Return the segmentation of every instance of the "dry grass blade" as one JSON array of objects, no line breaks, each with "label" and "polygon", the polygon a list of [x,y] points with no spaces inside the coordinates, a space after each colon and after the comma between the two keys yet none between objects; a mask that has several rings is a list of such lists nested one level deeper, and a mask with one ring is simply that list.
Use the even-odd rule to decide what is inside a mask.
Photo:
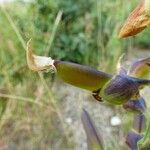
[{"label": "dry grass blade", "polygon": [[48,44],[45,50],[46,54],[47,55],[50,50],[52,46],[52,44],[54,40],[54,38],[56,34],[59,23],[60,23],[63,12],[61,11],[59,11],[55,20],[52,32],[49,40],[48,39]]},{"label": "dry grass blade", "polygon": [[42,103],[35,101],[32,99],[31,98],[27,98],[19,96],[14,95],[4,94],[0,93],[0,97],[5,98],[18,100],[26,102],[28,102],[39,105],[40,106],[44,106]]},{"label": "dry grass blade", "polygon": [[98,132],[95,125],[94,124],[94,123],[91,118],[87,111],[84,109],[83,110],[81,116],[82,122],[87,136],[88,148],[90,150],[103,150],[104,148],[102,138]]},{"label": "dry grass blade", "polygon": [[17,27],[13,21],[11,17],[8,13],[7,10],[6,11],[4,6],[0,6],[1,9],[4,14],[8,20],[11,26],[15,32],[18,38],[21,43],[23,48],[26,49],[26,45],[23,38],[22,37]]},{"label": "dry grass blade", "polygon": [[[51,102],[55,111],[57,114],[60,121],[62,125],[64,130],[65,130],[65,124],[63,120],[63,118],[57,105],[54,99],[52,93],[51,95],[51,91],[48,86],[44,79],[42,74],[40,73],[38,73],[43,86],[47,92],[49,97],[49,99]],[[18,38],[18,39],[22,45],[22,46],[26,52],[26,43],[20,33],[16,25],[13,21],[11,17],[7,12],[4,7],[1,7],[2,11],[5,15],[11,26]],[[59,18],[61,18],[62,12],[60,11],[58,16],[58,19],[56,19],[55,27],[54,30],[55,28],[54,32],[55,31],[52,38],[54,38],[55,33],[57,28],[56,27],[56,26],[59,22],[60,19]],[[65,136],[68,141],[69,141],[68,134],[69,133],[64,131]],[[53,41],[52,39],[49,41]]]}]

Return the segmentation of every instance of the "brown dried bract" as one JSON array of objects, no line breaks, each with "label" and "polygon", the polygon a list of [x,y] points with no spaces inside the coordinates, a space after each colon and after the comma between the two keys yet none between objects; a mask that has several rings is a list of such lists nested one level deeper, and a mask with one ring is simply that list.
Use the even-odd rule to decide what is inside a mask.
[{"label": "brown dried bract", "polygon": [[27,48],[26,53],[27,63],[29,68],[34,71],[44,71],[48,72],[46,71],[56,72],[56,69],[54,65],[54,60],[49,57],[42,56],[38,56],[33,54],[31,44],[31,40],[29,40],[27,44]]},{"label": "brown dried bract", "polygon": [[144,9],[144,5],[145,1],[143,0],[141,0],[141,1],[137,7],[135,9],[129,16],[124,25],[121,29],[121,30],[119,34],[119,38],[124,38],[130,36],[132,36],[137,34],[143,30],[148,26],[150,25],[150,14],[146,13]]}]

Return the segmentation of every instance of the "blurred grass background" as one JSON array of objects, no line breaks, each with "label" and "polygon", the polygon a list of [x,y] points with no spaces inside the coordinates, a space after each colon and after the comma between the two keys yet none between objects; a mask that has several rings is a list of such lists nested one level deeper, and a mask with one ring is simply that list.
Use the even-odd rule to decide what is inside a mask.
[{"label": "blurred grass background", "polygon": [[[73,119],[71,113],[78,112],[79,119],[81,107],[85,101],[89,101],[90,107],[86,105],[92,114],[97,114],[92,110],[95,108],[94,104],[90,101],[91,97],[86,92],[65,84],[58,80],[54,75],[46,74],[37,74],[31,71],[27,68],[25,52],[25,45],[28,40],[32,38],[34,48],[36,53],[40,55],[47,55],[53,58],[75,62],[88,65],[111,73],[115,73],[115,67],[120,54],[125,53],[131,58],[133,49],[136,51],[134,53],[141,53],[146,55],[150,46],[149,38],[150,36],[150,30],[148,29],[143,32],[136,37],[120,40],[117,36],[120,28],[129,13],[137,4],[138,0],[133,0],[128,2],[121,0],[66,0],[37,0],[26,2],[20,0],[16,0],[10,3],[6,3],[0,7],[0,138],[0,149],[37,149],[78,149],[86,149],[85,141],[80,139],[86,137],[82,137],[82,133],[77,136],[84,144],[77,147],[74,139],[78,130],[78,125],[72,126]],[[124,123],[121,127],[112,131],[107,131],[110,139],[108,149],[112,146],[117,150],[128,148],[124,146],[124,138],[121,143],[113,141],[113,133],[117,133],[118,137],[123,137],[130,127],[130,118],[131,114],[128,114]],[[110,116],[125,112],[119,108],[106,106],[102,109],[111,113],[102,119],[107,122]],[[105,127],[98,123],[99,128]],[[135,50],[140,48],[140,52]],[[96,109],[100,111],[98,105]],[[95,118],[101,120],[99,116]]]}]

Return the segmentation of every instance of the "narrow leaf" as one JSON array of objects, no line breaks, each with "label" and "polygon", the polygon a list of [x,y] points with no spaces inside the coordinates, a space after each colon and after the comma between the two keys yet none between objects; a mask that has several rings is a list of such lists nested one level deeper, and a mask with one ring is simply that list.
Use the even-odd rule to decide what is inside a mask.
[{"label": "narrow leaf", "polygon": [[102,137],[98,132],[96,126],[95,127],[94,123],[91,118],[87,111],[84,109],[83,110],[81,116],[81,118],[83,125],[84,128],[87,136],[88,148],[90,150],[102,150],[104,149]]},{"label": "narrow leaf", "polygon": [[138,140],[139,142],[142,138],[142,136],[138,133],[133,130],[129,132],[126,139],[126,144],[133,150],[138,150]]}]

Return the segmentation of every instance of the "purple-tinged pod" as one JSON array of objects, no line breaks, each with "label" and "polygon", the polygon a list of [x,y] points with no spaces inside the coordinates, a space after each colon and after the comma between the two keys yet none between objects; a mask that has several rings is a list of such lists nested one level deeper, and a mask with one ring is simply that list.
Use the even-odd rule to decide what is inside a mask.
[{"label": "purple-tinged pod", "polygon": [[133,97],[138,96],[139,96],[139,92],[138,88],[137,83],[136,83],[132,80],[126,76],[118,75],[115,76],[105,84],[103,88],[101,89],[100,94],[104,101],[106,101],[113,104],[119,105],[125,103],[130,99]]},{"label": "purple-tinged pod", "polygon": [[103,100],[113,104],[120,105],[125,103],[129,100],[136,99],[140,98],[139,89],[144,86],[146,85],[150,85],[150,80],[147,80],[135,78],[125,75],[116,75],[104,85],[100,92],[100,96],[101,96]]},{"label": "purple-tinged pod", "polygon": [[27,45],[27,62],[30,69],[34,71],[49,71],[56,72],[59,77],[64,81],[70,84],[87,90],[92,91],[92,92],[97,91],[102,88],[102,87],[107,81],[111,79],[112,75],[105,73],[101,71],[98,71],[90,67],[74,63],[66,62],[64,61],[54,60],[49,57],[37,56],[32,53],[32,51],[30,41],[29,41]]},{"label": "purple-tinged pod", "polygon": [[146,104],[145,100],[141,97],[140,98],[135,100],[130,100],[126,102],[128,103],[123,104],[123,108],[128,111],[133,112],[145,112],[146,110]]},{"label": "purple-tinged pod", "polygon": [[129,75],[135,77],[142,78],[146,79],[149,78],[150,74],[150,57],[146,58],[139,60],[136,61],[132,64],[131,65],[128,72]]}]

